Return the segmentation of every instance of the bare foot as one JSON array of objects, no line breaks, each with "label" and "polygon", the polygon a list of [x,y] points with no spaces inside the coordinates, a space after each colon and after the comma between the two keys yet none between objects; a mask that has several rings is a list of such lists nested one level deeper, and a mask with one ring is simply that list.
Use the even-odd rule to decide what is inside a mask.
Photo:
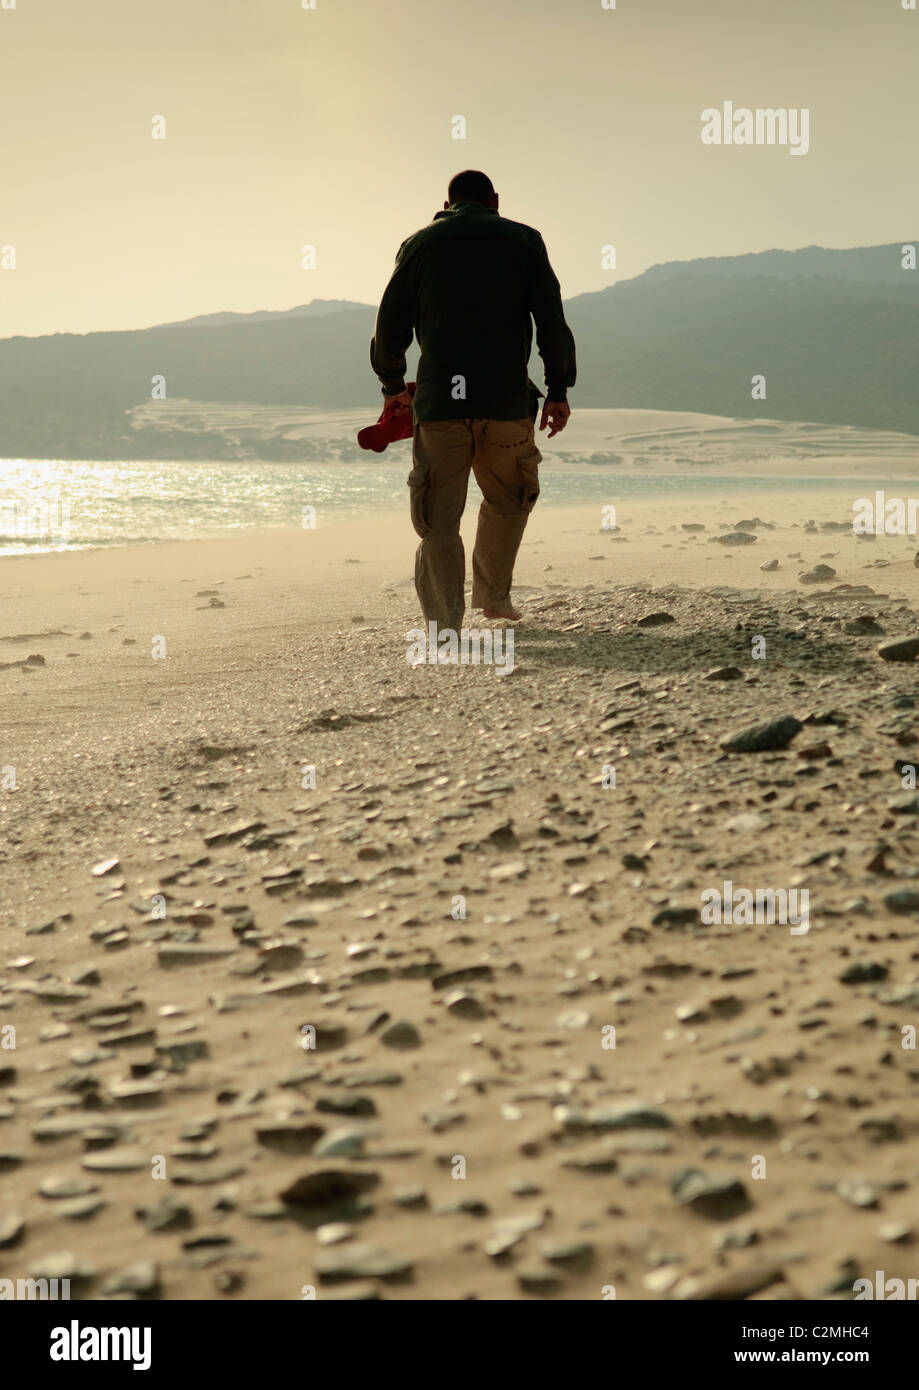
[{"label": "bare foot", "polygon": [[482,611],[485,618],[490,619],[503,619],[516,622],[523,618],[523,612],[514,608],[510,607],[501,611],[484,607]]}]

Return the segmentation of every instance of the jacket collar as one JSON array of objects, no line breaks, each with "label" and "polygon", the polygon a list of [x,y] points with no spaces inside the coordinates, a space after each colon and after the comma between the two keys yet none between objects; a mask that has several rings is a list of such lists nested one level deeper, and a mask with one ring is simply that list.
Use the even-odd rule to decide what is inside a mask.
[{"label": "jacket collar", "polygon": [[480,203],[473,201],[462,201],[450,205],[450,209],[442,209],[434,215],[434,220],[461,215],[483,213],[493,215],[498,215],[497,209],[489,208]]}]

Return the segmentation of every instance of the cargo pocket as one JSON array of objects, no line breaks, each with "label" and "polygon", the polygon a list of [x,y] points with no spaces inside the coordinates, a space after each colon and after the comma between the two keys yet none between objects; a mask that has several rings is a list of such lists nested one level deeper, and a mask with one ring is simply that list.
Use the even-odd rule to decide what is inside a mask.
[{"label": "cargo pocket", "polygon": [[522,502],[523,509],[528,513],[533,510],[540,493],[540,486],[538,468],[543,457],[533,441],[521,454],[518,458],[518,468],[522,476],[523,483]]},{"label": "cargo pocket", "polygon": [[423,539],[428,535],[429,528],[425,514],[425,508],[429,487],[429,469],[428,465],[416,462],[408,476],[407,481],[410,492],[410,515],[413,526],[418,536]]}]

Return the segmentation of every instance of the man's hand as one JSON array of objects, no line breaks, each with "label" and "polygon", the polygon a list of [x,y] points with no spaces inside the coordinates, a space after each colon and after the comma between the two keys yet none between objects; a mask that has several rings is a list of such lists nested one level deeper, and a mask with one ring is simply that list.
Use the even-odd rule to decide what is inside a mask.
[{"label": "man's hand", "polygon": [[395,395],[384,395],[384,407],[390,409],[396,408],[402,406],[411,406],[413,398],[411,393],[407,389],[400,393]]},{"label": "man's hand", "polygon": [[543,407],[539,427],[540,431],[545,430],[548,423],[549,427],[548,439],[552,437],[563,429],[571,413],[567,401],[559,401],[545,400]]}]

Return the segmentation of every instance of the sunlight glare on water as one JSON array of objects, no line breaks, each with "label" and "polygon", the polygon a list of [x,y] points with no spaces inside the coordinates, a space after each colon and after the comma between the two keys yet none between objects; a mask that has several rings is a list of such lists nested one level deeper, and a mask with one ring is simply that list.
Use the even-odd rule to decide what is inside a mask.
[{"label": "sunlight glare on water", "polygon": [[[80,549],[224,535],[234,530],[300,525],[304,507],[315,507],[317,517],[372,519],[376,513],[407,504],[406,476],[411,464],[407,447],[400,455],[376,463],[321,463],[223,462],[211,463],[0,460],[0,554],[33,553],[43,550]],[[541,503],[604,503],[666,495],[744,494],[775,489],[780,480],[770,477],[657,475],[626,473],[616,467],[553,467],[543,463]],[[840,489],[836,479],[785,478],[780,485],[791,490],[798,485]],[[847,479],[846,495],[858,486],[872,492],[878,484]]]}]

